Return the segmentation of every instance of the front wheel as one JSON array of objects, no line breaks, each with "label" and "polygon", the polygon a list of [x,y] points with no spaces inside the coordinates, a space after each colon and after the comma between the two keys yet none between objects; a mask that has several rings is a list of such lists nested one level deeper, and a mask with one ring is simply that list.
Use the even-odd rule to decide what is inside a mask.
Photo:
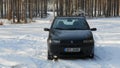
[{"label": "front wheel", "polygon": [[53,60],[53,55],[50,54],[48,50],[48,54],[47,59],[49,60]]},{"label": "front wheel", "polygon": [[89,58],[93,59],[94,58],[94,54],[90,54],[89,57]]},{"label": "front wheel", "polygon": [[94,57],[94,49],[93,47],[91,54],[90,52],[89,58],[93,59]]}]

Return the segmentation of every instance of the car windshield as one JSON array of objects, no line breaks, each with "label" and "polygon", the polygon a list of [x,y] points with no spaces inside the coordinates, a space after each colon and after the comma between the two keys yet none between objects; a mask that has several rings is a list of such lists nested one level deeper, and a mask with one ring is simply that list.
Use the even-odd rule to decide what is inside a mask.
[{"label": "car windshield", "polygon": [[81,18],[56,18],[52,27],[53,29],[66,30],[88,30],[89,28],[89,27],[85,19]]}]

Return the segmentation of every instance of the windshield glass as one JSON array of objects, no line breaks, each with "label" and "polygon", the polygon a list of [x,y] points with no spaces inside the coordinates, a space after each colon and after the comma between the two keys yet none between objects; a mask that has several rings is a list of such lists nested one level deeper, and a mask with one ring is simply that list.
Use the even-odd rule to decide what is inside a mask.
[{"label": "windshield glass", "polygon": [[67,30],[88,30],[89,28],[89,27],[85,19],[77,18],[56,18],[55,20],[52,28],[54,29]]}]

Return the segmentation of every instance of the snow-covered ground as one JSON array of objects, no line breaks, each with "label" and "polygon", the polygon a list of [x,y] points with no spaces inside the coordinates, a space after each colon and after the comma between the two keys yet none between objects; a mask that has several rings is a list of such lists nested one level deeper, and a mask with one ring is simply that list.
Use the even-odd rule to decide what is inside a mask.
[{"label": "snow-covered ground", "polygon": [[50,23],[53,18],[53,16],[50,12],[50,16],[46,19],[36,19],[36,22],[28,24],[18,24],[6,25],[0,26],[0,68],[119,68],[120,66],[120,27],[120,17],[114,18],[109,18],[93,19],[89,19],[88,21],[91,27],[96,27],[98,30],[95,32],[93,32],[95,40],[95,58],[93,59],[77,59],[73,60],[69,59],[65,60],[66,59],[59,59],[58,62],[50,61],[47,60],[47,46],[46,41],[48,34],[48,32],[43,31],[43,28],[47,27],[49,28],[51,24],[52,23]]}]

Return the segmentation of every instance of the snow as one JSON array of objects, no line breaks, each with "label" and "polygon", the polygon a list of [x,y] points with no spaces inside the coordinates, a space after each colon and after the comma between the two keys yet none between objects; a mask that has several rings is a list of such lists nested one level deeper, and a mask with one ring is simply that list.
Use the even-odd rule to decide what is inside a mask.
[{"label": "snow", "polygon": [[37,21],[32,23],[26,24],[12,24],[0,26],[0,68],[119,68],[120,66],[120,53],[119,55],[120,49],[120,17],[112,18],[104,18],[92,19],[88,19],[89,24],[91,28],[94,27],[98,28],[96,29],[98,30],[93,32],[95,41],[95,58],[93,59],[59,59],[58,62],[50,61],[47,60],[47,46],[46,39],[47,41],[48,32],[43,31],[43,28],[50,27],[53,17],[53,15],[52,13],[48,13],[50,14],[48,18],[44,19],[35,18],[34,20]]}]

